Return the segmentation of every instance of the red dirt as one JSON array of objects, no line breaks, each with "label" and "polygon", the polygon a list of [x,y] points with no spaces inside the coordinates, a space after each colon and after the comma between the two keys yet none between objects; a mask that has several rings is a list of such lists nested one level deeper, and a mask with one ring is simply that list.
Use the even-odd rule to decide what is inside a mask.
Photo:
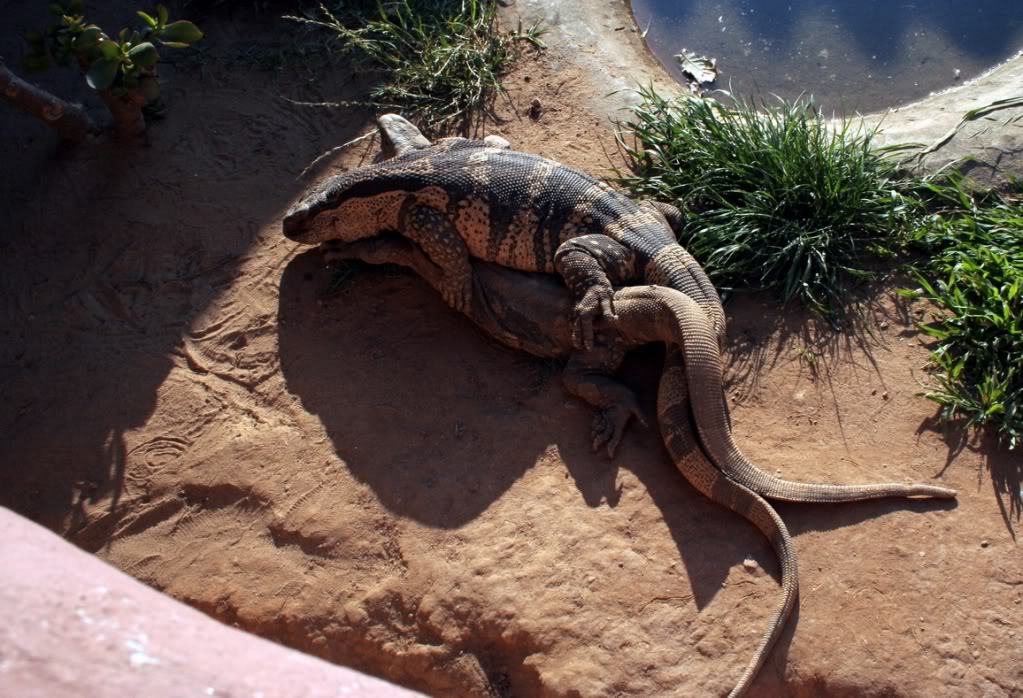
[{"label": "red dirt", "polygon": [[[145,582],[228,622],[300,649],[438,695],[707,695],[730,690],[758,641],[779,593],[771,548],[747,522],[701,498],[673,469],[654,429],[632,428],[613,462],[588,450],[589,409],[565,393],[552,366],[493,345],[412,276],[360,273],[336,296],[320,298],[330,280],[314,253],[298,249],[280,235],[280,216],[315,178],[372,158],[375,145],[355,145],[302,181],[295,178],[315,156],[368,130],[371,114],[297,107],[280,96],[333,100],[353,88],[343,65],[306,84],[291,70],[227,69],[215,58],[258,34],[272,41],[272,23],[213,17],[206,25],[210,54],[204,72],[177,70],[166,87],[172,107],[142,146],[92,144],[70,152],[56,147],[47,129],[10,110],[0,111],[0,176],[9,205],[2,237],[3,320],[0,503],[44,524]],[[799,610],[754,687],[756,695],[1023,695],[1023,564],[1011,529],[1019,523],[1020,458],[936,424],[934,405],[916,396],[928,354],[912,324],[924,306],[906,305],[881,288],[857,331],[839,334],[763,297],[739,297],[729,303],[728,387],[737,442],[756,463],[793,479],[831,482],[940,481],[960,490],[957,504],[887,501],[839,506],[780,505],[799,552],[802,592]],[[613,143],[606,116],[586,110],[597,94],[554,46],[545,55],[525,57],[497,106],[502,122],[486,126],[514,144],[600,175]],[[651,406],[660,355],[650,350],[634,356],[625,373]],[[39,9],[21,1],[10,11],[28,26],[41,22]],[[544,105],[538,121],[527,116],[534,96]]]}]

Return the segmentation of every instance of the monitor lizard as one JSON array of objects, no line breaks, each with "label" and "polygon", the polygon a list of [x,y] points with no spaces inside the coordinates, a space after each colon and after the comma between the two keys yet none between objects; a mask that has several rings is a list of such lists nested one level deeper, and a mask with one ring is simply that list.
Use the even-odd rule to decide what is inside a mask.
[{"label": "monitor lizard", "polygon": [[[659,385],[657,415],[662,437],[677,468],[705,496],[748,519],[769,539],[780,561],[783,597],[755,653],[730,695],[739,696],[746,692],[780,634],[798,599],[798,573],[794,548],[784,523],[764,497],[792,501],[833,502],[896,496],[955,497],[955,490],[936,486],[891,483],[864,485],[821,485],[787,481],[763,473],[743,456],[732,440],[723,398],[720,352],[721,331],[703,305],[673,288],[657,286],[632,286],[611,290],[616,316],[612,326],[592,328],[587,344],[580,349],[571,295],[551,275],[527,274],[476,261],[468,273],[471,287],[460,310],[499,342],[534,354],[568,359],[565,375],[567,389],[598,408],[594,431],[594,449],[605,445],[612,454],[630,414],[640,416],[633,392],[611,377],[629,347],[662,340],[669,346]],[[323,246],[329,261],[357,258],[374,264],[393,263],[411,267],[443,295],[449,288],[447,271],[409,238],[377,233],[347,243],[329,242]],[[399,155],[433,147],[409,123],[380,121],[385,147]],[[701,396],[695,408],[690,398]]]},{"label": "monitor lizard", "polygon": [[[514,249],[529,227],[508,225],[509,208],[537,206],[562,217],[532,226],[545,240],[555,222],[575,219],[564,211],[565,197],[578,195],[582,187],[590,204],[574,211],[620,210],[641,211],[657,225],[642,229],[653,236],[657,226],[673,236],[665,213],[671,206],[638,205],[586,175],[538,157],[512,151],[505,140],[499,143],[452,138],[431,144],[410,122],[392,113],[377,119],[388,160],[329,179],[288,212],[281,223],[287,236],[305,243],[323,242],[349,243],[391,232],[411,241],[437,271],[430,283],[451,302],[451,254],[437,261],[437,228],[428,231],[415,224],[416,210],[429,209],[442,216],[435,204],[444,203],[455,223],[436,222],[453,235],[464,201],[478,201],[483,222],[493,231],[487,244],[504,245],[510,240]],[[648,280],[650,284],[674,289],[693,300],[704,313],[702,320],[695,315],[688,326],[673,328],[690,336],[687,363],[690,393],[700,402],[694,413],[699,439],[714,465],[737,483],[767,498],[796,502],[838,502],[895,496],[954,497],[954,491],[939,486],[890,483],[848,486],[792,482],[766,474],[746,458],[732,438],[723,394],[720,352],[724,337],[724,317],[720,298],[698,263],[676,244],[686,260],[679,285]],[[640,417],[634,396],[610,378],[625,353],[618,340],[594,352],[592,317],[581,344],[577,289],[567,280],[577,302],[567,317],[572,318],[572,352],[565,374],[567,389],[599,408],[594,439],[612,454],[631,416]],[[586,242],[599,247],[602,264],[614,272],[600,281],[632,281],[624,271],[637,259],[625,247],[600,235],[584,235]],[[466,266],[464,278],[468,286],[455,307],[465,314],[473,313],[473,267],[468,256],[455,254]],[[530,270],[527,264],[508,264],[506,258],[490,259],[509,269],[553,273],[554,265]],[[715,351],[693,344],[693,336],[710,331],[716,342]],[[615,197],[588,199],[595,187]],[[548,175],[522,178],[531,167]],[[546,249],[555,258],[563,250],[540,246],[538,256]],[[616,296],[613,286],[608,286],[608,306]],[[498,193],[488,199],[487,180]],[[605,211],[613,227],[623,223]],[[584,255],[582,250],[570,248],[571,255]],[[555,330],[550,322],[538,332]],[[514,188],[527,190],[516,199]],[[582,238],[568,238],[567,247]],[[450,195],[440,184],[451,185]],[[614,316],[599,316],[612,323]],[[517,250],[526,258],[530,250]]]},{"label": "monitor lizard", "polygon": [[635,202],[589,175],[537,155],[512,150],[492,142],[449,137],[430,144],[413,125],[396,115],[384,115],[379,121],[382,132],[390,131],[400,145],[393,158],[327,178],[289,209],[281,223],[286,237],[310,245],[332,240],[351,242],[393,230],[416,243],[443,272],[442,296],[455,310],[467,311],[472,289],[470,257],[523,271],[560,274],[575,296],[573,342],[581,348],[592,345],[594,319],[614,316],[614,287],[646,282],[677,289],[697,301],[709,317],[720,341],[724,339],[725,319],[719,295],[699,264],[677,241],[667,219],[682,217],[676,208],[667,203]]},{"label": "monitor lizard", "polygon": [[[566,360],[567,389],[598,408],[593,449],[622,437],[602,412],[615,403],[627,411],[636,410],[633,392],[611,376],[627,350],[649,342],[666,342],[667,352],[658,387],[657,421],[663,440],[676,467],[696,489],[711,500],[746,518],[769,539],[780,565],[782,597],[752,657],[729,696],[735,698],[745,694],[770,653],[798,601],[798,572],[795,549],[783,520],[762,494],[734,479],[713,464],[706,452],[706,433],[725,433],[727,442],[732,443],[723,412],[713,412],[718,427],[698,429],[704,400],[692,401],[696,395],[721,395],[721,369],[716,337],[701,308],[693,300],[673,289],[654,286],[631,286],[615,290],[616,320],[612,329],[597,323],[593,348],[581,351],[572,343],[571,295],[553,276],[519,272],[488,263],[474,262],[472,301],[466,315],[489,336],[506,345],[539,356]],[[396,264],[409,267],[438,291],[444,286],[443,272],[414,244],[400,236],[384,235],[351,243],[324,244],[325,258],[331,263],[354,259],[374,264]],[[927,485],[809,485],[831,490],[833,502],[891,496],[955,497],[955,490]],[[777,488],[804,484],[771,478]]]}]

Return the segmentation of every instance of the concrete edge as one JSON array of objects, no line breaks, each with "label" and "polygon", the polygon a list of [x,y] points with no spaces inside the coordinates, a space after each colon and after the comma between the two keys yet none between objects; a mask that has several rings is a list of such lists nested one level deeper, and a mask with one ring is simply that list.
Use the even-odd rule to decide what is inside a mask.
[{"label": "concrete edge", "polygon": [[0,626],[0,694],[25,698],[57,698],[79,696],[250,696],[254,698],[319,697],[408,698],[422,695],[276,644],[221,623],[145,585],[27,519],[0,506],[0,604],[5,620]]},{"label": "concrete edge", "polygon": [[[683,90],[649,51],[634,20],[628,0],[522,0],[504,12],[506,17],[516,22],[520,18],[525,26],[539,20],[551,29],[544,38],[557,62],[564,59],[579,68],[587,77],[597,97],[586,107],[601,117],[624,118],[629,107],[639,102],[636,87],[651,84],[662,94],[681,94]],[[929,145],[937,141],[955,127],[969,110],[1014,97],[1023,97],[1023,52],[965,84],[890,111],[862,117],[868,126],[880,126],[876,142],[879,147],[910,143]],[[1023,177],[1023,106],[996,111],[987,118],[970,122],[945,145],[917,161],[922,171],[933,172],[960,160],[961,169],[984,186],[1004,187],[1012,177]]]}]

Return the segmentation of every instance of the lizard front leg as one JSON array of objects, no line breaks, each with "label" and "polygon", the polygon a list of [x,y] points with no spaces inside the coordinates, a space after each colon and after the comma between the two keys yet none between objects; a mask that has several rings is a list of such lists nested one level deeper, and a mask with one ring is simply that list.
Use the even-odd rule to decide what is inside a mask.
[{"label": "lizard front leg", "polygon": [[439,290],[446,303],[458,312],[469,313],[471,308],[473,276],[468,249],[455,227],[444,213],[430,206],[415,204],[407,208],[403,213],[400,225],[402,235],[419,245],[425,254],[441,269],[443,276]]},{"label": "lizard front leg", "polygon": [[555,253],[554,265],[576,297],[573,322],[573,342],[577,349],[590,350],[594,344],[594,321],[600,317],[611,323],[615,321],[613,285],[622,285],[635,280],[635,253],[606,235],[592,234],[572,238],[563,243]]},{"label": "lizard front leg", "polygon": [[670,204],[658,201],[648,199],[644,199],[637,202],[640,207],[645,209],[652,214],[677,236],[681,232],[684,221],[684,216],[678,208]]}]

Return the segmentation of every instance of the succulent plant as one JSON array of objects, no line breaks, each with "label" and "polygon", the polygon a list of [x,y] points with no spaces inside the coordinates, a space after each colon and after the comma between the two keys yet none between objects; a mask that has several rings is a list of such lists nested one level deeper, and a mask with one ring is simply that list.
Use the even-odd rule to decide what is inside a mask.
[{"label": "succulent plant", "polygon": [[140,10],[136,13],[145,25],[136,30],[123,29],[113,37],[85,19],[83,0],[60,0],[49,5],[50,11],[58,18],[55,24],[44,32],[29,32],[25,38],[30,48],[23,61],[26,71],[37,72],[48,69],[53,65],[76,66],[84,73],[88,85],[101,93],[119,123],[117,100],[135,109],[154,104],[160,99],[160,88],[155,67],[161,59],[157,46],[169,48],[186,48],[201,39],[203,34],[195,24],[186,20],[169,21],[169,13],[165,5],[157,5],[153,15]]}]

